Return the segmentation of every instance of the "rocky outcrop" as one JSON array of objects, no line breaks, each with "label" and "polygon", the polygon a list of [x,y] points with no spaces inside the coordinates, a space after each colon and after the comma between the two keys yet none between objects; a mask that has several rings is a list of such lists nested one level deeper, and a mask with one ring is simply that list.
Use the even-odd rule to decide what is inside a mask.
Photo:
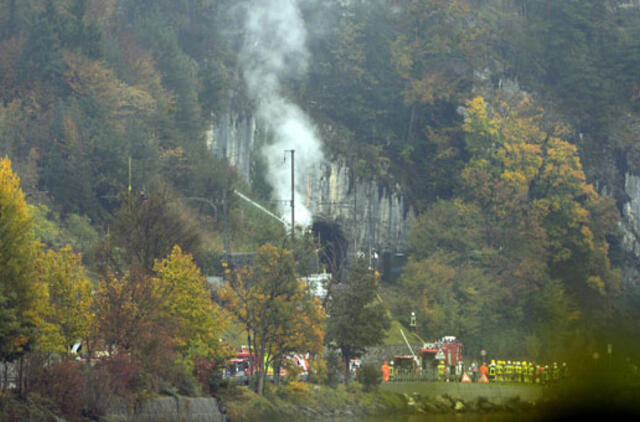
[{"label": "rocky outcrop", "polygon": [[[622,211],[622,220],[620,224],[623,237],[623,247],[635,260],[632,261],[640,262],[640,176],[630,174],[626,174],[624,189],[629,199],[623,206]],[[640,269],[633,262],[629,262],[623,269],[622,277],[624,281],[631,282],[636,279],[640,273]]]},{"label": "rocky outcrop", "polygon": [[399,252],[407,250],[409,231],[415,217],[413,212],[402,197],[373,180],[360,180],[354,177],[349,167],[342,161],[336,160],[320,168],[310,169],[304,182],[306,197],[306,206],[311,210],[315,220],[336,222],[342,229],[351,244],[358,251],[368,252],[369,250]]},{"label": "rocky outcrop", "polygon": [[249,113],[239,113],[227,112],[215,117],[214,122],[207,134],[207,144],[212,151],[219,157],[226,157],[230,165],[234,166],[237,170],[246,180],[250,179],[252,156],[256,139],[256,121],[253,115]]},{"label": "rocky outcrop", "polygon": [[[361,180],[353,176],[353,172],[344,161],[337,159],[325,164],[307,169],[303,178],[296,183],[302,187],[305,194],[305,205],[312,213],[315,220],[337,223],[345,236],[351,250],[368,252],[370,250],[396,252],[406,251],[409,231],[414,219],[414,214],[402,196],[374,180]],[[233,166],[250,182],[251,164],[259,152],[256,139],[259,128],[256,119],[250,115],[242,115],[229,112],[216,117],[209,133],[209,144],[212,151],[219,156],[226,156],[229,162]]]},{"label": "rocky outcrop", "polygon": [[431,396],[424,396],[415,394],[405,396],[408,404],[414,413],[427,414],[470,413],[491,413],[502,412],[514,414],[520,414],[532,411],[535,407],[535,402],[523,400],[518,396],[512,396],[493,398],[488,398],[484,396],[478,396],[477,398],[464,400],[459,397],[453,397],[447,394]]}]

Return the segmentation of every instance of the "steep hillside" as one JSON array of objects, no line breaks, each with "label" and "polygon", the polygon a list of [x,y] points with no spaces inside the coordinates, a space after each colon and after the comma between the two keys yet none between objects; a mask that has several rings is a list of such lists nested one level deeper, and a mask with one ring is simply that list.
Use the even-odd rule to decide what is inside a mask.
[{"label": "steep hillside", "polygon": [[[399,283],[386,286],[396,315],[411,307],[419,311],[423,338],[447,333],[465,336],[476,350],[485,341],[498,351],[538,353],[565,342],[581,328],[635,315],[640,267],[640,235],[638,138],[640,134],[640,7],[637,1],[549,0],[242,0],[0,0],[0,151],[10,157],[31,203],[38,206],[36,216],[40,236],[54,248],[71,242],[94,270],[113,259],[128,265],[144,254],[145,266],[166,255],[172,242],[181,243],[209,273],[220,273],[226,230],[231,251],[249,251],[268,241],[284,242],[284,226],[246,205],[231,193],[235,189],[251,194],[276,212],[289,213],[289,150],[296,150],[299,221],[338,224],[350,253],[408,249],[412,259]],[[142,226],[167,235],[153,239],[131,228]]]}]

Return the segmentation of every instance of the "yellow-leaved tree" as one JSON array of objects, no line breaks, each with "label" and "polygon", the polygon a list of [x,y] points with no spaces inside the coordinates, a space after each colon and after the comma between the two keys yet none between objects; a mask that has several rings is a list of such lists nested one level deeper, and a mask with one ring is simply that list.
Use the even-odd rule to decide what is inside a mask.
[{"label": "yellow-leaved tree", "polygon": [[92,301],[92,291],[91,284],[85,274],[80,255],[73,252],[70,246],[66,246],[59,251],[40,249],[37,264],[41,285],[47,289],[46,301],[43,305],[45,310],[42,314],[42,324],[41,335],[38,349],[45,351],[68,352],[70,347],[76,342],[85,340],[89,332],[92,319],[91,307]]},{"label": "yellow-leaved tree", "polygon": [[34,346],[37,332],[36,327],[38,321],[37,304],[41,296],[37,280],[34,276],[34,268],[33,264],[37,248],[33,233],[31,221],[18,176],[13,172],[9,158],[0,159],[0,361],[4,364],[20,358]]},{"label": "yellow-leaved tree", "polygon": [[25,200],[24,194],[20,188],[20,181],[18,177],[12,170],[9,158],[5,157],[0,162],[0,304],[1,315],[0,324],[0,359],[10,361],[14,359],[27,349],[33,340],[32,327],[34,322],[33,307],[37,294],[33,277],[33,262],[36,250],[32,228],[32,224]]},{"label": "yellow-leaved tree", "polygon": [[[507,273],[512,274],[524,281],[519,287],[538,288],[550,278],[563,281],[565,290],[582,308],[592,311],[594,306],[602,305],[604,296],[614,295],[619,291],[620,273],[610,265],[606,235],[615,229],[618,215],[613,198],[599,195],[587,179],[582,167],[577,147],[563,139],[569,132],[566,127],[558,126],[545,129],[544,110],[533,102],[530,97],[524,95],[513,101],[487,102],[481,97],[476,97],[467,103],[464,127],[468,149],[473,154],[462,174],[467,198],[479,204],[486,219],[485,226],[493,246],[509,257]],[[541,273],[541,264],[530,265],[542,257],[547,269]]]},{"label": "yellow-leaved tree", "polygon": [[174,341],[180,356],[187,368],[192,368],[194,358],[214,359],[225,356],[227,352],[220,341],[221,335],[225,328],[226,321],[219,307],[212,300],[211,290],[190,254],[183,253],[180,247],[175,245],[167,258],[155,262],[154,270],[157,275],[154,286],[160,305],[160,312],[171,321],[174,333]]}]

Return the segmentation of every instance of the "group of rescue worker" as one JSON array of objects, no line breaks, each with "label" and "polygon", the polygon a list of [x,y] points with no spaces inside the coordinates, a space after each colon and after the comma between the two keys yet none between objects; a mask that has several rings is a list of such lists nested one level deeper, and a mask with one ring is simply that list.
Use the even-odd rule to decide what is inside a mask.
[{"label": "group of rescue worker", "polygon": [[556,362],[549,364],[539,364],[529,361],[492,360],[486,371],[490,382],[505,382],[526,383],[547,384],[559,381],[568,376],[568,369],[565,361],[560,365]]},{"label": "group of rescue worker", "polygon": [[[516,361],[492,360],[488,366],[484,362],[479,368],[475,363],[467,369],[446,366],[444,360],[439,360],[437,366],[437,381],[464,381],[465,376],[469,378],[467,382],[490,382],[513,383],[546,384],[555,383],[568,377],[568,368],[566,363],[537,364],[530,361]],[[381,367],[382,377],[385,382],[393,380],[396,371],[392,362],[386,361]]]}]

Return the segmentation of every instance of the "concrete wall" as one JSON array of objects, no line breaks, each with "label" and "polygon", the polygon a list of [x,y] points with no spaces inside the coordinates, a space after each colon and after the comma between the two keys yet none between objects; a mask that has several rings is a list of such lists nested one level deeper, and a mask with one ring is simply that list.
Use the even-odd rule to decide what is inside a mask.
[{"label": "concrete wall", "polygon": [[209,397],[192,398],[186,397],[171,397],[167,396],[148,400],[131,414],[125,409],[114,409],[104,420],[110,422],[203,422],[225,422],[226,419],[219,409],[218,404],[215,398]]}]

